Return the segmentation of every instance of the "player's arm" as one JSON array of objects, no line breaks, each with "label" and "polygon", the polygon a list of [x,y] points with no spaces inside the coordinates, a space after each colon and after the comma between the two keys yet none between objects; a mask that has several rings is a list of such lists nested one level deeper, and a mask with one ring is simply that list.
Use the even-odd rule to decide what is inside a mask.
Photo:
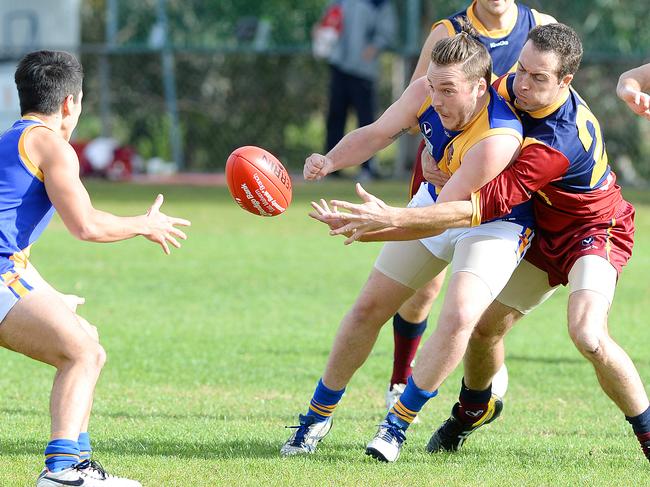
[{"label": "player's arm", "polygon": [[472,218],[472,224],[476,224],[506,215],[511,212],[514,207],[530,199],[534,193],[553,181],[560,179],[569,167],[569,161],[562,153],[542,143],[525,140],[523,148],[514,163],[507,167],[503,172],[472,195],[474,214]]},{"label": "player's arm", "polygon": [[329,151],[327,155],[313,154],[306,159],[303,171],[304,179],[309,180],[317,180],[332,172],[345,168],[361,164],[389,145],[418,124],[417,113],[422,103],[426,98],[426,82],[424,78],[406,88],[399,99],[395,102],[373,123],[357,129],[345,135],[333,149]]},{"label": "player's arm", "polygon": [[517,133],[500,134],[488,136],[469,149],[463,157],[461,165],[451,177],[444,186],[438,197],[437,202],[469,200],[471,195],[502,172],[518,155],[521,145],[521,139]]},{"label": "player's arm", "polygon": [[[396,208],[386,205],[375,197],[356,189],[364,204],[355,204],[343,201],[332,200],[335,210],[317,220],[330,224],[336,222],[335,228],[331,232],[332,236],[342,234],[348,237],[346,244],[356,240],[364,241],[411,240],[435,235],[448,228],[473,226],[489,220],[503,216],[511,212],[513,207],[530,199],[535,192],[555,180],[559,179],[567,170],[569,162],[562,153],[541,143],[527,143],[514,162],[472,196],[471,201],[439,202],[430,206],[418,208]],[[337,208],[347,209],[350,213],[340,213]]]},{"label": "player's arm", "polygon": [[186,236],[176,225],[187,226],[191,223],[186,220],[167,216],[159,211],[163,198],[160,194],[145,215],[131,217],[121,217],[94,208],[88,194],[79,177],[79,161],[72,147],[62,138],[46,128],[36,127],[27,134],[25,143],[27,152],[32,160],[42,171],[46,190],[51,201],[66,226],[73,236],[81,240],[96,242],[110,242],[124,240],[140,235],[160,245],[165,253],[169,254],[169,244],[180,248],[179,238],[185,240]]},{"label": "player's arm", "polygon": [[650,63],[649,63],[622,73],[619,79],[616,90],[617,96],[626,103],[633,112],[645,118],[650,119]]},{"label": "player's arm", "polygon": [[432,50],[436,43],[442,39],[449,37],[449,33],[446,27],[442,24],[437,24],[430,32],[422,47],[418,60],[410,81],[412,83],[419,78],[425,76],[431,59]]},{"label": "player's arm", "polygon": [[[344,235],[348,237],[345,243],[348,244],[358,240],[364,242],[398,240],[413,240],[438,234],[449,228],[462,227],[469,227],[473,213],[472,203],[468,201],[460,201],[437,204],[420,208],[399,208],[390,206],[375,196],[365,191],[360,184],[356,184],[356,191],[363,203],[359,204],[336,200],[331,201],[332,209],[324,199],[319,203],[311,202],[315,212],[309,213],[311,217],[329,225],[331,235]],[[340,213],[339,208],[348,210]]]}]

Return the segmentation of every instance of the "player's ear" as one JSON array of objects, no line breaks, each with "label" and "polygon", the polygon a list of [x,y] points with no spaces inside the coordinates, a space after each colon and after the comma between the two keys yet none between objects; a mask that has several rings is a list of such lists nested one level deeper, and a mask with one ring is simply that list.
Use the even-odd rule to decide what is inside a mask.
[{"label": "player's ear", "polygon": [[560,81],[560,84],[559,84],[561,88],[565,88],[565,87],[569,86],[574,76],[573,74],[567,74],[567,75],[563,77]]},{"label": "player's ear", "polygon": [[483,96],[486,92],[488,88],[488,83],[486,79],[482,77],[480,78],[479,79],[477,96],[479,97]]},{"label": "player's ear", "polygon": [[65,116],[70,114],[75,100],[73,95],[67,95],[64,100],[62,104],[62,115]]}]

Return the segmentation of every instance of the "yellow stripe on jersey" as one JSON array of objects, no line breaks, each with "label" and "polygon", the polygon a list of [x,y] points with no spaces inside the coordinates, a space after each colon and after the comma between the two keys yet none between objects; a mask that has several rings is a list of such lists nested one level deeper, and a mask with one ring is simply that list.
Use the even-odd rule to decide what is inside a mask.
[{"label": "yellow stripe on jersey", "polygon": [[498,94],[507,101],[511,102],[511,98],[509,93],[507,89],[507,80],[508,76],[506,74],[501,80],[498,85],[497,90]]},{"label": "yellow stripe on jersey", "polygon": [[421,116],[427,109],[431,107],[431,100],[432,102],[430,95],[427,95],[426,99],[425,100],[420,107],[417,114],[417,117],[420,118]]},{"label": "yellow stripe on jersey", "polygon": [[470,226],[473,227],[477,226],[481,224],[481,217],[480,196],[480,192],[475,192],[471,194],[472,213]]},{"label": "yellow stripe on jersey", "polygon": [[38,127],[42,125],[33,125],[26,128],[21,135],[19,141],[18,145],[19,155],[21,160],[27,169],[38,179],[42,182],[44,181],[44,176],[41,170],[32,162],[27,153],[24,144],[25,137],[34,127]]},{"label": "yellow stripe on jersey", "polygon": [[611,224],[608,228],[606,232],[607,236],[605,247],[606,250],[607,260],[610,261],[611,241],[611,235],[613,227],[616,225],[616,219],[612,218]]},{"label": "yellow stripe on jersey", "polygon": [[542,191],[538,189],[539,190],[535,193],[537,194],[544,199],[544,200],[548,206],[553,206],[551,201],[546,194]]},{"label": "yellow stripe on jersey", "polygon": [[16,268],[26,269],[28,262],[31,249],[31,246],[29,246],[21,251],[15,253],[9,257],[9,260],[13,261]]},{"label": "yellow stripe on jersey", "polygon": [[[570,90],[566,90],[565,94],[557,99],[554,103],[548,106],[535,111],[527,112],[531,117],[540,119],[549,116],[557,110],[566,102],[570,95]],[[515,105],[517,108],[517,103],[515,100]]]},{"label": "yellow stripe on jersey", "polygon": [[456,33],[453,24],[448,19],[444,19],[434,23],[431,28],[431,30],[433,30],[439,25],[445,25],[443,26],[447,29],[448,37],[452,37],[457,34]]}]

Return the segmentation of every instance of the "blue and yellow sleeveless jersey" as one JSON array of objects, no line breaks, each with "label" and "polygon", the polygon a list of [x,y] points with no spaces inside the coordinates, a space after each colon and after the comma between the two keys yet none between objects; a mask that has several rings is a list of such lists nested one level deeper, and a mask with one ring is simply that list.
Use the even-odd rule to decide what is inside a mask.
[{"label": "blue and yellow sleeveless jersey", "polygon": [[32,162],[25,150],[24,143],[25,135],[35,127],[44,125],[36,118],[26,117],[15,122],[13,126],[0,136],[0,275],[12,269],[15,263],[24,263],[30,245],[37,240],[53,216],[54,209],[45,189],[43,174]]},{"label": "blue and yellow sleeveless jersey", "polygon": [[433,24],[432,29],[441,24],[445,26],[450,37],[461,31],[459,19],[466,19],[478,32],[480,41],[487,49],[492,59],[493,67],[493,80],[509,72],[514,72],[519,55],[526,41],[528,33],[533,27],[540,24],[539,12],[521,4],[517,4],[518,14],[515,23],[507,29],[489,31],[480,21],[474,13],[475,0],[467,9],[460,11],[445,19]]},{"label": "blue and yellow sleeveless jersey", "polygon": [[[482,140],[493,135],[506,134],[514,136],[521,141],[523,137],[523,131],[521,123],[514,110],[491,86],[488,93],[489,99],[481,111],[464,127],[458,131],[447,130],[443,126],[439,116],[431,104],[431,99],[428,95],[418,113],[418,121],[420,130],[425,140],[426,148],[435,160],[442,171],[451,176],[459,168],[466,153],[474,146]],[[512,212],[497,220],[512,221],[527,226],[533,226],[534,220],[531,201],[513,208]],[[429,193],[435,201],[437,196],[436,186],[426,182]]]}]

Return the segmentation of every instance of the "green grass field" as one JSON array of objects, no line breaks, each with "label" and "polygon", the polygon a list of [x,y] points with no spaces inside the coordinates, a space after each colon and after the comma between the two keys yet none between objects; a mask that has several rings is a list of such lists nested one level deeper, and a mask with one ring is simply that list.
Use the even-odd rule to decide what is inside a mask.
[{"label": "green grass field", "polygon": [[[296,186],[291,208],[280,218],[264,219],[245,213],[232,202],[225,188],[144,187],[94,182],[88,186],[97,207],[125,215],[144,212],[159,190],[167,197],[162,211],[193,220],[187,243],[169,258],[144,238],[110,245],[81,243],[73,239],[56,219],[33,251],[33,261],[44,277],[61,290],[87,297],[79,313],[98,326],[109,358],[98,386],[91,428],[96,456],[110,471],[141,480],[144,486],[237,486],[241,485],[316,486],[362,485],[375,486],[650,486],[650,468],[620,411],[601,393],[590,365],[576,351],[565,330],[566,291],[562,291],[514,329],[506,341],[510,383],[503,417],[470,438],[460,453],[430,456],[423,450],[432,430],[444,420],[457,396],[461,370],[454,373],[420,415],[423,421],[412,428],[398,464],[378,464],[364,455],[364,448],[383,416],[383,396],[391,372],[393,332],[386,326],[369,360],[352,381],[336,415],[333,430],[313,457],[282,459],[277,451],[291,432],[283,426],[296,424],[298,412],[303,412],[323,368],[337,325],[366,278],[380,246],[374,243],[344,247],[342,239],[330,238],[322,225],[307,218],[309,200],[318,197],[352,197],[353,186],[350,181]],[[48,398],[54,369],[2,349],[0,353],[0,486],[33,486],[49,434]],[[646,383],[650,384],[650,305],[650,194],[628,194],[638,207],[635,257],[622,276],[610,319],[611,333],[632,357]],[[398,205],[405,201],[406,183],[371,184],[370,190]]]}]

